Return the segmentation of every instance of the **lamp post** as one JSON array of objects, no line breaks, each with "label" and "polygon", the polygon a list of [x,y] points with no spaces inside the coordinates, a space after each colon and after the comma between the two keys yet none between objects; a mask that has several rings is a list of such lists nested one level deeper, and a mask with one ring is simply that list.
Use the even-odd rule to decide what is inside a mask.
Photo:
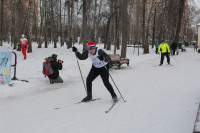
[{"label": "lamp post", "polygon": [[197,37],[198,35],[197,43],[197,47],[200,48],[200,23],[198,24],[197,25]]}]

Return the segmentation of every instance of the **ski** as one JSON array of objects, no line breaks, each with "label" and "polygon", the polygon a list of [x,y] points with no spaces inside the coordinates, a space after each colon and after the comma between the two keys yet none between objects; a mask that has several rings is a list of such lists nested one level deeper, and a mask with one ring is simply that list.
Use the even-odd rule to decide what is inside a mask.
[{"label": "ski", "polygon": [[155,65],[151,67],[158,67],[161,66],[159,67],[165,66],[163,67],[170,66],[174,66],[176,65],[168,64],[166,65]]},{"label": "ski", "polygon": [[[61,107],[57,107],[53,109],[56,110],[67,106],[67,105],[61,106]],[[87,102],[80,101],[72,104],[88,103]],[[91,102],[92,101],[100,100],[101,98],[96,98],[89,101],[88,102]],[[69,106],[69,105],[68,106]]]},{"label": "ski", "polygon": [[[87,102],[89,102],[99,100],[102,98],[96,98],[94,99],[93,99]],[[74,103],[75,104],[84,103],[88,103],[86,102],[81,101]]]},{"label": "ski", "polygon": [[105,111],[105,113],[109,113],[113,108],[119,100],[118,98],[118,101],[113,102],[113,103],[108,110]]}]

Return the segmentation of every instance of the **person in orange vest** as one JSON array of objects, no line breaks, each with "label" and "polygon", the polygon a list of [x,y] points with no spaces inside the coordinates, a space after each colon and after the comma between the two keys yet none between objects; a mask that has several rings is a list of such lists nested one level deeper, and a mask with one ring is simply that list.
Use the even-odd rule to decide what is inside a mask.
[{"label": "person in orange vest", "polygon": [[24,33],[23,35],[22,33],[21,38],[19,42],[19,47],[20,45],[22,49],[22,53],[24,56],[24,60],[26,60],[26,54],[28,42],[26,38],[24,37]]}]

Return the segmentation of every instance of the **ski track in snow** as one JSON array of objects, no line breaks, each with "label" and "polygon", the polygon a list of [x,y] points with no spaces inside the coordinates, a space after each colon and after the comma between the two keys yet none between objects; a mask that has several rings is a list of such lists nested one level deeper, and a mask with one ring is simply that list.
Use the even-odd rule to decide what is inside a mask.
[{"label": "ski track in snow", "polygon": [[[198,71],[200,67],[200,55],[193,51],[193,48],[187,48],[186,52],[180,52],[178,56],[170,56],[170,62],[175,66],[168,66],[165,57],[163,66],[155,67],[151,67],[160,63],[160,56],[154,54],[155,50],[150,48],[150,54],[137,56],[136,50],[133,56],[133,48],[127,46],[127,56],[130,60],[130,66],[123,64],[119,70],[116,66],[109,71],[124,98],[128,102],[123,102],[122,98],[108,114],[104,113],[112,104],[112,100],[110,95],[104,86],[100,77],[96,78],[93,83],[93,98],[101,98],[103,99],[88,103],[74,104],[86,96],[85,89],[83,85],[75,56],[73,52],[65,47],[55,49],[50,44],[48,49],[43,48],[38,49],[36,44],[34,44],[32,53],[27,53],[27,60],[23,60],[21,51],[15,51],[17,54],[17,79],[26,80],[30,82],[14,81],[11,82],[12,86],[6,85],[0,86],[0,132],[3,133],[90,133],[178,133],[192,133],[200,98],[199,80],[200,78]],[[42,64],[44,58],[56,53],[58,58],[64,61],[63,68],[59,73],[65,82],[62,84],[50,84],[47,78],[42,75]],[[91,60],[78,61],[82,71],[84,83],[91,67]],[[13,51],[9,44],[5,44],[0,51]],[[120,96],[111,79],[109,79],[119,98]],[[81,45],[74,45],[81,51],[82,51]],[[109,54],[113,54],[113,47],[111,51],[105,51]],[[97,45],[98,47],[103,48],[103,45]],[[61,109],[55,110],[58,106]],[[116,52],[120,54],[121,51]]]}]

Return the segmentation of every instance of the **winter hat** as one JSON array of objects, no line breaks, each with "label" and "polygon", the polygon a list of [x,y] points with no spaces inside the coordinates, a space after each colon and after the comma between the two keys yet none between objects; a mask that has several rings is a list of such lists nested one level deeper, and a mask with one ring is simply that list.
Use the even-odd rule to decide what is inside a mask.
[{"label": "winter hat", "polygon": [[164,42],[164,40],[160,41],[163,42]]},{"label": "winter hat", "polygon": [[96,47],[95,43],[93,41],[89,41],[88,45],[87,43],[87,49],[89,50],[97,48]]},{"label": "winter hat", "polygon": [[24,34],[22,34],[21,37],[24,38]]}]

